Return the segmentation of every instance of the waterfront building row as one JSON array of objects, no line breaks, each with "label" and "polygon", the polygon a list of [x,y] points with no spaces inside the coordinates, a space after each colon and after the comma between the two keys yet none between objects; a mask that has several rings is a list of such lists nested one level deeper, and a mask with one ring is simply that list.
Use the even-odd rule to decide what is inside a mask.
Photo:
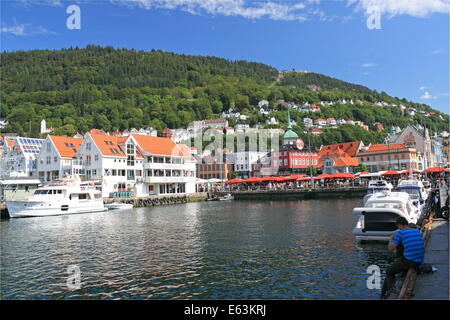
[{"label": "waterfront building row", "polygon": [[[196,163],[187,146],[174,143],[171,139],[133,134],[126,136],[113,136],[100,133],[88,133],[82,138],[65,137],[49,135],[44,140],[40,139],[17,138],[11,151],[7,156],[2,157],[2,173],[20,172],[20,176],[35,176],[45,183],[58,178],[75,175],[86,181],[98,181],[102,186],[102,193],[104,197],[108,197],[118,192],[127,192],[132,196],[158,195],[168,193],[195,193]],[[39,145],[39,149],[34,150],[33,157],[29,159],[31,164],[25,165],[23,158],[29,154],[23,148],[22,141],[35,140],[34,143]]]}]

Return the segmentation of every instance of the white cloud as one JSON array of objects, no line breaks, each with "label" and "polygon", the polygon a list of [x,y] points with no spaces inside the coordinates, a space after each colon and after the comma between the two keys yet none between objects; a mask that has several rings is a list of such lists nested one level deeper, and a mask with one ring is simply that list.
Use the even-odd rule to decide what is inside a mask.
[{"label": "white cloud", "polygon": [[307,2],[293,1],[286,1],[282,2],[268,1],[232,0],[108,0],[114,4],[123,4],[133,6],[138,6],[147,9],[168,9],[172,10],[177,9],[193,14],[205,14],[231,16],[237,16],[250,19],[258,19],[265,18],[273,20],[280,20],[291,21],[298,20],[300,21],[307,20],[309,14],[319,16],[322,20],[324,13],[320,11],[306,11],[307,4],[318,4],[319,0],[308,0]]},{"label": "white cloud", "polygon": [[0,29],[2,33],[10,33],[17,36],[21,36],[26,35],[25,32],[25,25],[21,24],[22,25],[17,25],[9,27],[5,26],[4,28],[3,25]]},{"label": "white cloud", "polygon": [[373,14],[372,8],[377,8],[381,14],[387,14],[392,17],[398,15],[404,15],[404,14],[416,17],[425,17],[435,13],[449,13],[449,4],[448,0],[348,0],[347,5],[349,6],[357,3],[356,8],[364,10],[367,15]]},{"label": "white cloud", "polygon": [[443,51],[439,49],[438,50],[434,50],[428,53],[428,55],[436,55],[442,53],[443,53]]},{"label": "white cloud", "polygon": [[436,97],[431,95],[428,91],[425,91],[424,95],[419,98],[422,99],[427,99],[425,100],[431,99],[435,99]]},{"label": "white cloud", "polygon": [[378,65],[372,62],[369,63],[365,63],[360,66],[364,68],[376,67]]},{"label": "white cloud", "polygon": [[30,24],[18,24],[14,19],[14,25],[12,26],[8,26],[4,24],[2,26],[0,29],[1,33],[9,33],[15,36],[20,36],[41,35],[55,35],[59,33],[55,32],[49,30],[44,27],[38,25],[34,26]]},{"label": "white cloud", "polygon": [[428,87],[422,86],[418,88],[420,89],[418,90],[422,91],[426,89]]}]

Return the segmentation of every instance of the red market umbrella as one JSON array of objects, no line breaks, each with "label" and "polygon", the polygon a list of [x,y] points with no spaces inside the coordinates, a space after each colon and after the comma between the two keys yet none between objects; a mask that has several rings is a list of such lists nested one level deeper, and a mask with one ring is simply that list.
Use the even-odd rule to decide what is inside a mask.
[{"label": "red market umbrella", "polygon": [[294,181],[299,179],[300,178],[304,177],[304,175],[298,174],[294,175],[285,177],[281,177],[285,180],[283,181]]},{"label": "red market umbrella", "polygon": [[349,173],[336,173],[329,176],[329,179],[345,179],[349,178],[353,179],[354,177],[354,175]]},{"label": "red market umbrella", "polygon": [[226,184],[233,183],[240,183],[244,182],[244,180],[237,178],[236,179],[232,179],[225,182]]},{"label": "red market umbrella", "polygon": [[314,180],[316,180],[329,179],[330,175],[325,173],[320,175],[315,177],[314,176]]},{"label": "red market umbrella", "polygon": [[273,181],[274,181],[274,177],[273,177],[267,176],[269,177],[264,177],[260,179],[264,182]]},{"label": "red market umbrella", "polygon": [[433,168],[429,168],[425,171],[428,173],[439,173],[445,170],[443,169],[445,168],[439,167],[431,167]]},{"label": "red market umbrella", "polygon": [[242,181],[242,182],[249,183],[258,183],[262,182],[262,178],[254,177],[250,178],[249,178]]},{"label": "red market umbrella", "polygon": [[387,171],[381,174],[383,176],[387,176],[400,175],[400,173],[396,171],[392,170],[388,170],[390,171]]},{"label": "red market umbrella", "polygon": [[400,174],[404,174],[415,173],[421,173],[421,171],[413,169],[409,170],[406,170],[400,171]]}]

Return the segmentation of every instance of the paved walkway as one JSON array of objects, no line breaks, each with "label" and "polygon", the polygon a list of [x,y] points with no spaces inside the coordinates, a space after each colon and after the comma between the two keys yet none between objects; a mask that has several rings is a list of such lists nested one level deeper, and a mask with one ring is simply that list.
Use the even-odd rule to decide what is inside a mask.
[{"label": "paved walkway", "polygon": [[417,276],[414,292],[416,294],[411,299],[431,299],[435,300],[450,299],[449,282],[449,275],[450,271],[449,266],[449,222],[441,219],[435,219],[432,224],[432,228],[426,249],[424,262],[432,264],[435,268],[439,269],[436,272]]}]

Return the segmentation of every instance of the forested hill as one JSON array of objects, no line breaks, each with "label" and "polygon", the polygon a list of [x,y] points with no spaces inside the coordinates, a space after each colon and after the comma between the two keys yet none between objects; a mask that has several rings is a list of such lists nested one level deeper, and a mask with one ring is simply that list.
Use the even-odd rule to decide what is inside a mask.
[{"label": "forested hill", "polygon": [[243,61],[230,61],[223,58],[182,55],[154,50],[150,52],[94,46],[90,45],[83,49],[71,49],[54,51],[44,50],[25,51],[2,54],[2,79],[5,90],[22,92],[64,90],[77,86],[93,84],[99,86],[112,85],[120,88],[135,87],[133,88],[146,87],[156,88],[182,86],[194,86],[203,85],[202,77],[209,75],[232,76],[250,78],[261,83],[273,81],[278,74],[277,70],[267,65]]},{"label": "forested hill", "polygon": [[[264,123],[268,116],[259,114],[258,101],[265,100],[269,101],[270,116],[280,120],[280,126],[284,126],[287,118],[287,104],[279,101],[292,102],[301,105],[306,102],[335,101],[335,105],[322,107],[319,113],[292,111],[290,116],[299,124],[293,128],[299,133],[304,131],[302,118],[331,117],[358,120],[370,125],[379,121],[387,127],[394,125],[402,127],[414,123],[425,125],[435,131],[448,130],[448,115],[436,111],[431,115],[424,116],[421,110],[433,111],[429,106],[412,102],[319,74],[300,72],[281,72],[265,64],[242,61],[230,61],[223,58],[183,55],[153,50],[148,52],[90,45],[83,49],[41,50],[6,52],[0,54],[1,80],[1,101],[0,117],[9,123],[1,132],[13,132],[23,135],[39,136],[40,121],[45,118],[48,126],[55,129],[54,134],[71,135],[77,132],[85,132],[92,128],[108,130],[120,130],[145,127],[154,127],[160,132],[165,128],[185,128],[190,121],[217,117],[231,108],[248,116],[248,124]],[[366,142],[380,142],[385,133],[366,132],[360,128],[342,127],[313,138],[317,144],[362,139]],[[418,112],[411,116],[400,110],[399,105],[414,108]],[[339,104],[340,99],[351,99],[358,103],[354,105]],[[376,101],[383,101],[396,106],[374,107]],[[230,126],[236,121],[230,120]]]},{"label": "forested hill", "polygon": [[363,86],[350,83],[330,77],[320,74],[308,72],[290,72],[285,74],[280,82],[281,85],[307,89],[314,90],[338,90],[354,92],[365,94],[374,94],[375,91]]}]

